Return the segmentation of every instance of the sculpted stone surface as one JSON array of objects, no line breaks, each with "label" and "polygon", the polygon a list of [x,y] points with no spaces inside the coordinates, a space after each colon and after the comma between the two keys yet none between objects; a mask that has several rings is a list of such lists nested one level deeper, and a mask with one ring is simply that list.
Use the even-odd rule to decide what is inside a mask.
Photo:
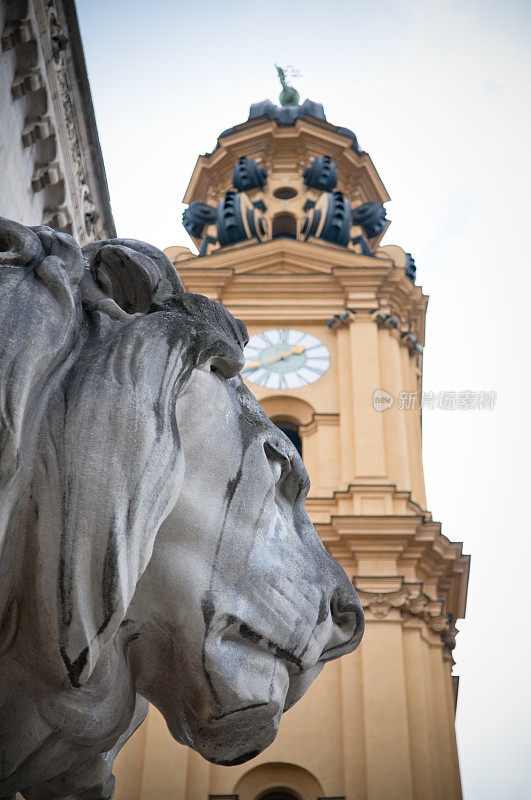
[{"label": "sculpted stone surface", "polygon": [[0,797],[20,791],[27,800],[111,798],[113,791],[112,763],[118,751],[146,715],[149,700],[160,709],[173,736],[216,764],[237,764],[253,757],[273,741],[282,712],[296,703],[327,661],[355,649],[363,633],[363,612],[349,579],[324,549],[304,510],[308,479],[302,461],[288,439],[270,422],[239,376],[247,336],[245,326],[217,304],[201,296],[186,293],[172,265],[161,252],[142,242],[123,240],[100,241],[81,249],[70,236],[42,227],[32,229],[0,219]]}]

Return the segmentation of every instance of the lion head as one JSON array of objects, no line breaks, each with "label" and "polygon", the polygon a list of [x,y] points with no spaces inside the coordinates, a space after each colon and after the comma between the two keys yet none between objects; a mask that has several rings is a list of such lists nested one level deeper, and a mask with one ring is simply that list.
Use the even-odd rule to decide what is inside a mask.
[{"label": "lion head", "polygon": [[71,237],[45,228],[30,229],[4,220],[0,226],[0,324],[1,330],[0,460],[0,705],[2,713],[0,796],[19,790],[28,798],[112,797],[112,758],[145,714],[146,699],[159,707],[173,736],[216,764],[238,764],[253,757],[273,741],[282,713],[299,699],[326,662],[356,648],[363,633],[363,614],[350,580],[323,547],[303,508],[310,481],[295,447],[269,420],[239,377],[247,335],[245,326],[217,303],[185,291],[171,263],[156,248],[131,240],[100,241],[81,250]]}]

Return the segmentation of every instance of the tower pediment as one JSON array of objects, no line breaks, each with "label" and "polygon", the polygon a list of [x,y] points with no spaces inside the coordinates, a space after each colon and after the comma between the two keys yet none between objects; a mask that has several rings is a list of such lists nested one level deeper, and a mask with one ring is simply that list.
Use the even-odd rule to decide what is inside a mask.
[{"label": "tower pediment", "polygon": [[[279,238],[268,242],[256,243],[245,242],[215,251],[206,258],[191,258],[173,261],[181,277],[190,290],[205,294],[230,306],[235,303],[241,316],[244,312],[240,305],[245,297],[245,312],[250,320],[255,314],[250,307],[264,308],[260,298],[267,296],[270,307],[305,304],[308,318],[315,316],[326,319],[348,307],[359,313],[373,313],[379,310],[398,319],[401,333],[413,331],[420,341],[424,342],[424,323],[427,300],[421,289],[406,276],[404,251],[397,247],[378,248],[374,256],[367,256],[336,246],[317,241],[302,241],[285,238]],[[170,247],[166,252],[171,257]]]}]

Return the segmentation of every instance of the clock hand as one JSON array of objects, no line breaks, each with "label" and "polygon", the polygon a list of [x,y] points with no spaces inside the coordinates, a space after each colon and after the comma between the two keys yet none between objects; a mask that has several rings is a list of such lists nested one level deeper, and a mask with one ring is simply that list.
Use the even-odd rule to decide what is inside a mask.
[{"label": "clock hand", "polygon": [[267,363],[273,363],[277,361],[282,360],[293,354],[300,354],[304,352],[306,348],[302,345],[292,347],[288,350],[269,360],[267,360]]},{"label": "clock hand", "polygon": [[250,362],[243,367],[241,371],[242,372],[258,367],[263,363],[259,360],[255,360]]},{"label": "clock hand", "polygon": [[246,364],[242,371],[242,372],[261,366],[272,364],[284,359],[293,354],[300,354],[306,350],[305,346],[299,345],[298,346],[294,346],[288,350],[267,359],[253,361]]}]

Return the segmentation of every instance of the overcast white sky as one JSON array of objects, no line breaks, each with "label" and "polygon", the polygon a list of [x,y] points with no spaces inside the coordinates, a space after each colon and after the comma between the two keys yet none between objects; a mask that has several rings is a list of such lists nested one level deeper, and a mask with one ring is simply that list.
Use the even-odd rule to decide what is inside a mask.
[{"label": "overcast white sky", "polygon": [[387,206],[392,223],[383,243],[397,243],[415,255],[420,283],[430,296],[425,357],[425,390],[494,390],[498,393],[495,411],[424,411],[424,458],[429,506],[448,538],[462,542],[472,557],[467,619],[459,624],[456,671],[461,677],[457,727],[466,800],[526,800],[531,796],[529,753],[531,746],[530,671],[531,544],[529,470],[531,454],[529,356],[530,259],[529,242],[531,4],[516,0],[406,1],[286,0],[179,3],[174,0],[78,0],[77,5],[118,235],[143,239],[161,247],[191,243],[181,226],[182,198],[198,154],[212,150],[219,132],[246,119],[250,103],[279,96],[273,63],[297,65],[303,77],[294,82],[302,96],[323,103],[329,122],[353,129],[373,160],[393,200]]}]

